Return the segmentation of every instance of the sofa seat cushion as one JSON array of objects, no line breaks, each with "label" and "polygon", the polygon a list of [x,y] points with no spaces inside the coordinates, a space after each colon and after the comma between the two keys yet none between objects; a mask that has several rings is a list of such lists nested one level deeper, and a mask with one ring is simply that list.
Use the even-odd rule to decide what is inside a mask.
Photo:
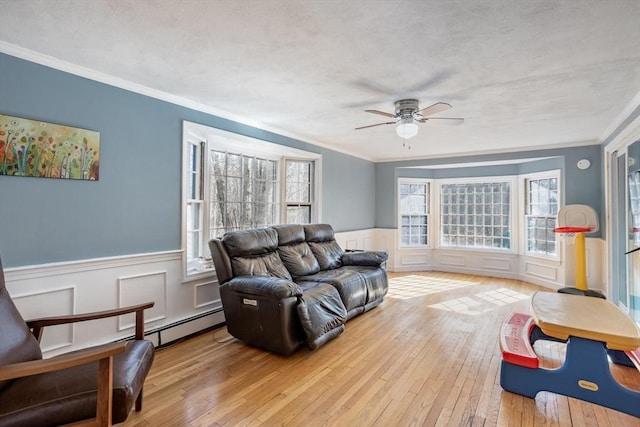
[{"label": "sofa seat cushion", "polygon": [[315,274],[310,276],[305,276],[296,280],[296,282],[304,281],[321,282],[329,283],[337,289],[344,305],[349,313],[354,309],[361,308],[366,304],[367,298],[367,285],[364,277],[358,270],[344,267],[340,268],[331,270],[322,270]]},{"label": "sofa seat cushion", "polygon": [[367,288],[367,292],[366,305],[376,302],[381,302],[388,291],[388,278],[385,270],[377,267],[365,266],[343,266],[341,269],[356,271],[364,277]]},{"label": "sofa seat cushion", "polygon": [[230,290],[240,293],[259,296],[266,296],[280,299],[290,297],[302,296],[302,290],[298,284],[289,280],[275,277],[241,276],[237,276],[225,284]]},{"label": "sofa seat cushion", "polygon": [[339,294],[335,287],[325,283],[313,282],[302,282],[303,295],[300,297],[297,309],[301,324],[305,332],[307,343],[311,350],[315,350],[344,331],[344,324],[347,318],[347,312],[343,304]]},{"label": "sofa seat cushion", "polygon": [[[95,362],[66,369],[14,380],[0,393],[0,423],[3,427],[16,426],[56,426],[95,416],[98,363]],[[113,407],[123,409],[112,413],[113,423],[123,422],[132,408],[143,385],[144,380],[150,369],[154,356],[154,348],[151,342],[144,340],[128,342],[124,352],[114,356]],[[65,399],[65,405],[60,405],[60,399]]]}]

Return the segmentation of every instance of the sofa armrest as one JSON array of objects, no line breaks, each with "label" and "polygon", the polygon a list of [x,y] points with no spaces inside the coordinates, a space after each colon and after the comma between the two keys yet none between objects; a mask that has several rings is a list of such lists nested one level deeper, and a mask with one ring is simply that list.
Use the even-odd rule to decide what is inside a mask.
[{"label": "sofa armrest", "polygon": [[342,265],[361,266],[379,266],[388,260],[388,253],[381,251],[356,251],[354,252],[345,252],[342,257]]},{"label": "sofa armrest", "polygon": [[236,276],[224,285],[234,291],[252,295],[272,297],[279,299],[290,297],[297,297],[302,296],[303,292],[301,288],[295,283],[289,280],[271,276]]}]

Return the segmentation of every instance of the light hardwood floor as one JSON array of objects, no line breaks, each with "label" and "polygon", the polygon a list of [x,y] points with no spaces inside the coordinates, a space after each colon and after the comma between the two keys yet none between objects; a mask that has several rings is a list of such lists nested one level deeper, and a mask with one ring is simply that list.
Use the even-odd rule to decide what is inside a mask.
[{"label": "light hardwood floor", "polygon": [[[314,352],[304,348],[287,358],[249,347],[219,331],[205,333],[157,351],[155,361],[146,382],[143,411],[131,414],[124,426],[485,426],[640,426],[638,418],[575,399],[544,392],[532,399],[503,391],[499,385],[500,355],[498,333],[503,320],[510,311],[529,312],[529,298],[535,291],[544,289],[528,283],[511,280],[433,272],[425,273],[390,274],[390,291],[384,302],[375,309],[349,321],[343,334]],[[538,341],[535,346],[544,367],[558,366],[563,359],[564,344]],[[640,390],[640,373],[632,368],[613,365],[614,375],[628,387]]]}]

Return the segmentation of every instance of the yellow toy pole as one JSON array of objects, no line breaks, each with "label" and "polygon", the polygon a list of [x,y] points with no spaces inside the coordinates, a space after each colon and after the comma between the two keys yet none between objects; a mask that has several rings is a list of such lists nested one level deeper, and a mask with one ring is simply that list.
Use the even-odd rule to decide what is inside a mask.
[{"label": "yellow toy pole", "polygon": [[584,233],[580,232],[581,233],[576,233],[575,240],[575,254],[576,276],[575,287],[580,290],[587,291],[588,289],[587,279],[586,272],[586,256],[585,237]]}]

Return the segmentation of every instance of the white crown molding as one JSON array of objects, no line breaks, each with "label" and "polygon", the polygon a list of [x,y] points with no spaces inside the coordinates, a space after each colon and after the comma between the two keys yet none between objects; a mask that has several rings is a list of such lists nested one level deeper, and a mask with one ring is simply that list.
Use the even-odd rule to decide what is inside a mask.
[{"label": "white crown molding", "polygon": [[640,137],[640,116],[638,116],[606,145],[605,150],[606,153],[611,153],[619,150],[624,149]]},{"label": "white crown molding", "polygon": [[[568,148],[573,148],[585,146],[599,145],[602,143],[597,140],[585,140],[587,141],[582,141],[567,143],[542,145],[538,145],[534,147],[518,147],[487,150],[478,150],[471,152],[457,153],[441,154],[422,157],[396,158],[380,160],[373,160],[374,162],[379,163],[405,162],[412,161],[429,160],[445,158],[466,157],[470,157],[496,154],[521,153],[533,151],[548,150]],[[523,163],[528,158],[522,158]],[[487,163],[492,163],[491,161],[487,161]]]},{"label": "white crown molding", "polygon": [[640,106],[640,90],[632,99],[622,111],[611,123],[605,130],[602,134],[599,140],[601,144],[614,133],[625,120],[629,117],[632,112]]},{"label": "white crown molding", "polygon": [[170,94],[147,86],[142,85],[85,67],[15,45],[0,40],[0,52],[61,71],[146,96],[205,113],[289,138],[369,161],[374,161],[370,157],[338,148],[327,143],[273,127],[257,121],[222,110],[182,97]]}]

